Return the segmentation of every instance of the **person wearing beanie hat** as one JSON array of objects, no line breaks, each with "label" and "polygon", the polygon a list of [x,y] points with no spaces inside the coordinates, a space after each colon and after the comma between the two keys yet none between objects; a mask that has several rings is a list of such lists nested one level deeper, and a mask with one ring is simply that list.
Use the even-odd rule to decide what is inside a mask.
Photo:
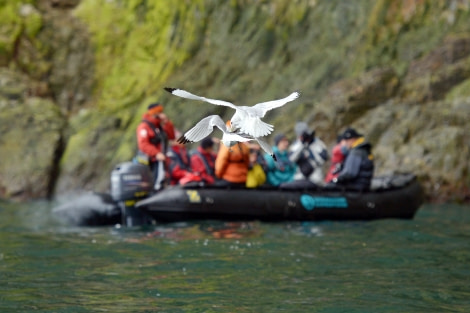
[{"label": "person wearing beanie hat", "polygon": [[274,138],[274,142],[275,146],[278,146],[281,141],[284,140],[288,141],[287,137],[283,134],[277,134]]},{"label": "person wearing beanie hat", "polygon": [[214,140],[209,136],[203,139],[202,138],[200,145],[202,149],[206,150],[210,148],[211,149],[213,148],[214,144]]},{"label": "person wearing beanie hat", "polygon": [[307,123],[303,122],[297,122],[294,128],[295,134],[296,132],[297,137],[301,137],[304,134],[311,134],[312,132],[309,128]]},{"label": "person wearing beanie hat", "polygon": [[148,164],[154,176],[154,189],[157,190],[163,188],[164,182],[167,175],[166,170],[166,155],[168,148],[168,140],[172,140],[175,139],[175,132],[173,124],[167,117],[163,110],[163,106],[159,103],[152,103],[147,107],[147,111],[143,114],[142,119],[137,128],[136,133],[138,149],[136,159],[139,163]]},{"label": "person wearing beanie hat", "polygon": [[364,139],[363,135],[359,133],[353,128],[348,127],[343,133],[342,137],[345,141],[345,145],[348,147],[349,151],[344,162],[344,165],[338,175],[331,180],[333,186],[341,185],[343,187],[356,190],[369,190],[374,171],[374,164],[372,150],[372,145]]},{"label": "person wearing beanie hat", "polygon": [[296,165],[289,160],[288,149],[289,145],[289,141],[285,134],[277,134],[274,138],[273,154],[276,158],[276,162],[267,152],[264,156],[266,163],[266,182],[270,185],[274,186],[278,186],[284,183],[290,182],[294,179],[294,175],[296,170]]},{"label": "person wearing beanie hat", "polygon": [[289,150],[290,154],[290,160],[297,164],[297,170],[294,177],[295,181],[306,182],[305,187],[312,184],[316,185],[323,185],[324,175],[323,170],[323,166],[329,158],[328,151],[324,142],[315,135],[315,131],[310,129],[307,123],[303,122],[297,122],[294,128],[294,130],[297,136],[297,140],[292,145]]},{"label": "person wearing beanie hat", "polygon": [[149,105],[147,109],[147,114],[150,115],[157,115],[163,112],[163,106],[159,103],[153,103]]}]

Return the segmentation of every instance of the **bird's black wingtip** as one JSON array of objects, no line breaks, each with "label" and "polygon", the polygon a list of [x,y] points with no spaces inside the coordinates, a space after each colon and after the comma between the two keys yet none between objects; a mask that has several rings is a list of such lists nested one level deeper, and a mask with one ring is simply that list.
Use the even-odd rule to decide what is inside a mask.
[{"label": "bird's black wingtip", "polygon": [[165,90],[170,93],[173,93],[174,90],[175,92],[176,88],[164,87],[164,91]]},{"label": "bird's black wingtip", "polygon": [[177,140],[178,143],[182,144],[186,144],[192,142],[189,140],[183,135],[184,136],[179,137]]}]

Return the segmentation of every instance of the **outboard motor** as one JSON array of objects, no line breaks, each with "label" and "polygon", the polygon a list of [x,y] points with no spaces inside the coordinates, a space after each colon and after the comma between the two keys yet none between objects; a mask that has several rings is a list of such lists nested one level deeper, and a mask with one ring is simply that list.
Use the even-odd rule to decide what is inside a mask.
[{"label": "outboard motor", "polygon": [[151,224],[152,220],[149,216],[134,206],[137,201],[146,197],[153,191],[153,182],[152,175],[148,166],[141,164],[130,162],[126,162],[117,165],[113,170],[111,174],[111,194],[112,198],[120,207],[122,214],[122,225],[131,226],[135,226]]}]

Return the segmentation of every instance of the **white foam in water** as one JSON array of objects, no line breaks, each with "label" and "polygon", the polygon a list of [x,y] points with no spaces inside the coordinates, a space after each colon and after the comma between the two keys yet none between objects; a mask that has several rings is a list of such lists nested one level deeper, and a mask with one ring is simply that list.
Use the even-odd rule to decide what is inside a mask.
[{"label": "white foam in water", "polygon": [[117,209],[117,205],[110,199],[108,195],[99,194],[91,192],[83,193],[69,195],[64,195],[57,199],[59,205],[53,208],[52,213],[62,221],[68,224],[79,225],[84,225],[88,223],[86,221],[94,216],[104,216],[104,217],[113,215]]}]

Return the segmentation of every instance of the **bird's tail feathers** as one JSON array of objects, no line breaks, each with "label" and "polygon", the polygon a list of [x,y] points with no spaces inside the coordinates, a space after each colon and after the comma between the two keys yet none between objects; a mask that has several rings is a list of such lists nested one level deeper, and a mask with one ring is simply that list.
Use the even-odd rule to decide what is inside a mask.
[{"label": "bird's tail feathers", "polygon": [[264,122],[258,118],[247,118],[243,123],[243,125],[236,125],[234,126],[239,126],[241,132],[248,134],[254,137],[263,137],[268,135],[273,131],[274,127],[273,125]]},{"label": "bird's tail feathers", "polygon": [[267,153],[272,156],[275,161],[277,161],[277,159],[270,144],[267,143],[267,142],[260,138],[254,138],[258,143],[263,150]]}]

